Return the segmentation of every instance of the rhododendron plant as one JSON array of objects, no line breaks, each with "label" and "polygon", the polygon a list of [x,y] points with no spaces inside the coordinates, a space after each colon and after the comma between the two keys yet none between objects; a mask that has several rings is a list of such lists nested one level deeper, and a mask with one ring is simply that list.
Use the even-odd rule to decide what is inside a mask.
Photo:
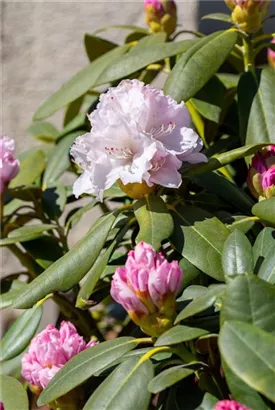
[{"label": "rhododendron plant", "polygon": [[[1,281],[0,308],[9,310],[8,320],[3,322],[3,335],[0,345],[0,406],[6,410],[167,410],[270,410],[274,408],[275,282],[274,261],[275,239],[275,71],[272,67],[274,33],[268,33],[266,23],[274,17],[269,12],[270,1],[246,0],[226,0],[227,14],[214,11],[203,19],[212,19],[211,34],[205,32],[204,27],[186,26],[182,14],[190,4],[171,0],[141,0],[132,4],[144,17],[143,27],[113,25],[85,35],[84,44],[89,63],[43,103],[36,111],[27,132],[37,139],[32,149],[14,154],[14,139],[0,137],[1,236],[0,246],[5,247],[4,262],[17,258],[18,263],[8,267]],[[93,4],[86,3],[87,12],[93,28]],[[63,127],[59,125],[60,115],[48,118],[64,109]],[[19,107],[26,118],[31,118],[26,105]],[[215,20],[221,20],[221,29],[215,32]],[[115,41],[112,35],[115,30],[121,30]]]}]

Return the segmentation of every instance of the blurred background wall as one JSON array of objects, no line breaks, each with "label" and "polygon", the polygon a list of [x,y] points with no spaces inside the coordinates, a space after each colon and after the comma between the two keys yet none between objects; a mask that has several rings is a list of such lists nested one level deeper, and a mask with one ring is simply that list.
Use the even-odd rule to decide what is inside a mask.
[{"label": "blurred background wall", "polygon": [[[1,128],[0,132],[15,138],[17,146],[17,152],[21,152],[38,142],[27,135],[26,128],[31,123],[33,114],[39,105],[74,74],[88,63],[83,44],[83,37],[85,33],[90,33],[103,26],[114,24],[144,25],[143,0],[125,1],[23,1],[12,0],[6,1],[0,1],[1,25],[1,69],[0,73],[1,89],[1,109],[0,116]],[[200,30],[208,33],[217,28],[225,28],[222,24],[211,20],[200,22],[201,15],[214,12],[229,12],[223,0],[209,1],[183,0],[176,0],[178,7],[178,19],[182,29],[189,30]],[[70,239],[72,244],[79,239],[91,224],[91,219],[99,215],[93,213],[86,216]],[[3,274],[16,271],[18,265],[13,257],[5,250],[2,254],[2,270]],[[112,30],[102,34],[107,38],[121,43],[126,31]],[[61,126],[62,112],[57,114],[52,118],[56,125]],[[275,1],[272,1],[272,12],[275,13]],[[275,24],[273,19],[269,27]]]}]

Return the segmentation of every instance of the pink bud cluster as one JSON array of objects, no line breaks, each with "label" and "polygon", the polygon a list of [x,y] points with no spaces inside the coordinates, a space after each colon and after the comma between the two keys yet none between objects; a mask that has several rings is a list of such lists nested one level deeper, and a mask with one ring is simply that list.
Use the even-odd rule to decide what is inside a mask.
[{"label": "pink bud cluster", "polygon": [[86,344],[82,336],[78,334],[76,329],[72,323],[63,321],[59,330],[53,325],[49,325],[40,333],[34,338],[32,340],[28,352],[23,355],[22,362],[22,375],[36,391],[40,391],[45,388],[58,371],[74,356],[87,348],[94,346],[96,342],[92,340]]},{"label": "pink bud cluster", "polygon": [[144,0],[145,14],[145,20],[147,24],[152,32],[164,32],[170,35],[175,31],[177,23],[177,10],[176,3],[172,0]]},{"label": "pink bud cluster", "polygon": [[275,144],[270,146],[259,151],[252,159],[252,162],[249,168],[247,182],[250,189],[253,195],[257,198],[261,197],[266,198],[270,198],[275,195]]},{"label": "pink bud cluster", "polygon": [[128,312],[133,321],[139,325],[148,334],[155,336],[162,333],[166,328],[171,326],[175,311],[175,296],[180,287],[182,278],[182,272],[177,261],[168,262],[161,253],[157,253],[150,245],[144,242],[140,242],[135,248],[135,250],[130,251],[124,268],[118,268],[114,274],[111,286],[111,294],[114,300],[121,304]]},{"label": "pink bud cluster", "polygon": [[216,405],[215,410],[250,410],[250,409],[234,400],[221,400],[223,401],[219,401]]},{"label": "pink bud cluster", "polygon": [[6,136],[0,136],[0,195],[2,195],[11,180],[18,174],[19,170],[19,162],[14,156],[15,144],[14,140]]}]

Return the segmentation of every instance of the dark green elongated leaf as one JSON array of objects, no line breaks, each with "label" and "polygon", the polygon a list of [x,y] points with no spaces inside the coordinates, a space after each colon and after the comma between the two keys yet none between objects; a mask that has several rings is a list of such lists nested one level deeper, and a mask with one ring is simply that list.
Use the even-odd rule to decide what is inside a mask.
[{"label": "dark green elongated leaf", "polygon": [[251,73],[244,73],[241,78],[238,88],[239,114],[240,122],[241,138],[248,144],[264,142],[269,143],[275,143],[274,131],[275,115],[274,109],[275,101],[275,96],[273,91],[275,78],[275,71],[270,68],[266,68],[258,71],[257,70],[256,77]]},{"label": "dark green elongated leaf", "polygon": [[272,225],[272,226],[275,225],[275,199],[273,196],[272,198],[258,202],[257,204],[253,206],[252,211],[253,214],[258,217],[263,221]]},{"label": "dark green elongated leaf", "polygon": [[206,393],[201,404],[200,405],[196,410],[214,410],[216,405],[218,401],[215,397],[208,393]]},{"label": "dark green elongated leaf", "polygon": [[42,315],[43,310],[41,306],[34,306],[33,308],[26,311],[20,316],[16,320],[11,326],[5,334],[0,343],[0,361],[12,359],[14,357],[20,354],[28,345],[30,341],[34,335],[39,325]]},{"label": "dark green elongated leaf", "polygon": [[245,192],[240,189],[225,178],[213,172],[211,173],[202,174],[192,179],[200,186],[216,194],[230,203],[232,202],[232,198],[234,198],[234,204],[237,208],[246,213],[250,213],[252,207],[254,203],[249,196],[245,194]]},{"label": "dark green elongated leaf", "polygon": [[188,100],[196,94],[208,81],[217,71],[229,54],[236,43],[238,35],[235,31],[221,31],[202,38],[181,57],[173,69],[166,82],[164,87],[164,91],[178,102]]},{"label": "dark green elongated leaf", "polygon": [[127,45],[121,47],[117,47],[93,61],[86,67],[76,74],[69,82],[64,84],[61,88],[41,105],[36,112],[34,116],[34,120],[40,120],[48,117],[64,106],[86,93],[88,90],[94,86],[98,78],[103,71],[107,67],[112,63],[114,59],[123,55],[128,50],[129,46]]},{"label": "dark green elongated leaf", "polygon": [[256,265],[260,257],[262,259],[267,257],[267,256],[272,250],[275,254],[275,231],[274,229],[270,227],[265,227],[260,233],[257,237],[253,247],[254,263]]},{"label": "dark green elongated leaf", "polygon": [[119,58],[116,58],[97,79],[95,85],[100,85],[126,77],[151,64],[164,59],[164,58],[173,56],[184,52],[198,41],[193,39],[191,40],[183,40],[178,42],[163,44],[157,44],[146,47],[142,47],[139,52],[131,52]]},{"label": "dark green elongated leaf", "polygon": [[181,380],[187,377],[193,373],[194,373],[194,370],[185,368],[181,365],[177,366],[164,370],[153,379],[150,382],[148,386],[148,390],[154,394],[158,393],[175,384]]},{"label": "dark green elongated leaf", "polygon": [[253,271],[253,258],[252,247],[249,241],[243,232],[237,229],[232,232],[226,240],[224,244],[222,259],[223,271],[226,276],[230,276],[240,274],[249,273]]},{"label": "dark green elongated leaf", "polygon": [[228,386],[232,395],[233,395],[234,399],[252,409],[263,410],[269,410],[266,404],[261,397],[255,390],[250,387],[234,374],[226,364],[223,360],[222,367],[225,375]]},{"label": "dark green elongated leaf", "polygon": [[162,241],[169,238],[172,233],[174,228],[173,219],[169,212],[167,207],[163,200],[159,197],[155,196],[149,196],[136,202],[134,209],[135,215],[139,224],[140,229],[136,239],[136,242],[144,241],[152,245],[156,251],[159,249]]},{"label": "dark green elongated leaf", "polygon": [[93,291],[98,281],[108,262],[111,255],[118,244],[115,240],[104,253],[100,255],[93,266],[87,274],[85,281],[82,286],[78,294],[76,303],[76,307],[81,308],[89,307],[90,303],[89,302],[89,298]]},{"label": "dark green elongated leaf", "polygon": [[130,31],[134,30],[134,31],[143,33],[148,34],[148,30],[138,26],[132,25],[107,25],[109,26],[101,27],[101,28],[94,31],[93,34],[95,35],[107,30],[112,29],[117,29],[132,30]]},{"label": "dark green elongated leaf", "polygon": [[192,300],[196,299],[207,291],[207,289],[205,286],[197,285],[190,285],[184,290],[182,294],[177,300],[178,301]]},{"label": "dark green elongated leaf", "polygon": [[58,241],[55,237],[43,235],[39,238],[28,242],[22,242],[21,244],[26,251],[30,254],[37,264],[41,266],[43,269],[47,269],[52,263],[63,256],[63,250],[58,243]]},{"label": "dark green elongated leaf", "polygon": [[86,205],[82,207],[77,209],[76,212],[72,213],[66,222],[66,230],[68,230],[75,224],[76,224],[85,213],[93,208],[98,203],[98,199],[94,199]]},{"label": "dark green elongated leaf", "polygon": [[59,132],[57,128],[52,124],[48,122],[44,122],[40,121],[42,122],[34,122],[27,128],[27,132],[34,137],[45,142],[54,142],[58,136]]},{"label": "dark green elongated leaf", "polygon": [[257,152],[261,148],[268,144],[263,143],[261,144],[252,144],[240,147],[230,151],[213,156],[215,157],[210,158],[208,162],[203,164],[200,164],[191,168],[191,169],[186,172],[182,172],[184,176],[194,176],[199,174],[216,170],[237,160],[253,154]]},{"label": "dark green elongated leaf", "polygon": [[211,121],[218,123],[222,109],[222,105],[224,100],[225,92],[225,87],[222,83],[217,76],[213,76],[201,90],[197,94],[195,97],[191,99],[192,104],[201,115]]},{"label": "dark green elongated leaf", "polygon": [[[0,295],[0,309],[2,310],[7,308],[10,307],[22,291],[23,288],[27,286],[27,284],[18,280],[19,281],[13,281],[13,283],[11,289],[7,292]],[[15,286],[13,285],[16,284]]]},{"label": "dark green elongated leaf", "polygon": [[258,276],[264,280],[274,285],[275,283],[275,256],[274,249],[271,249],[271,250],[266,257],[261,266],[258,273]]},{"label": "dark green elongated leaf", "polygon": [[27,286],[26,290],[24,290],[14,304],[15,307],[22,308],[28,308],[48,294],[57,291],[66,292],[81,280],[95,262],[105,242],[111,228],[116,218],[117,213],[112,213],[101,218],[75,247],[73,248],[61,258],[55,262],[39,276]]},{"label": "dark green elongated leaf", "polygon": [[209,19],[217,20],[225,22],[230,23],[232,24],[232,20],[230,15],[229,14],[221,13],[210,13],[212,14],[208,14],[202,17],[202,20]]},{"label": "dark green elongated leaf", "polygon": [[102,38],[95,36],[96,35],[85,34],[84,39],[85,49],[90,61],[94,61],[97,58],[111,50],[113,50],[118,45],[114,43]]},{"label": "dark green elongated leaf", "polygon": [[223,281],[224,279],[221,260],[223,245],[230,233],[224,224],[215,217],[199,208],[187,206],[179,206],[173,211],[174,223],[174,232],[170,240],[177,250],[196,267],[217,280]]},{"label": "dark green elongated leaf", "polygon": [[274,382],[275,378],[275,337],[269,333],[252,325],[246,323],[234,321],[224,323],[220,334],[219,345],[223,359],[231,370],[244,382],[274,402],[275,400]]},{"label": "dark green elongated leaf", "polygon": [[[65,128],[79,115],[83,113],[80,113],[81,108],[84,102],[84,99],[85,95],[83,95],[81,96],[70,103],[68,105],[66,108],[64,117],[63,122],[63,129],[61,132],[61,134],[65,135],[64,132],[64,128]],[[71,132],[72,130],[68,131]]]},{"label": "dark green elongated leaf", "polygon": [[43,189],[44,189],[57,181],[60,176],[68,169],[70,165],[69,152],[70,148],[74,141],[77,137],[86,131],[77,131],[68,135],[61,140],[57,145],[49,159],[44,175],[43,180]]},{"label": "dark green elongated leaf", "polygon": [[56,227],[55,225],[47,224],[40,224],[38,225],[30,225],[21,227],[10,232],[7,238],[0,239],[0,246],[4,246],[20,242],[28,241],[36,239],[42,236],[43,236],[43,232],[44,232],[55,229]]},{"label": "dark green elongated leaf", "polygon": [[174,327],[166,332],[158,338],[155,344],[155,346],[160,346],[171,345],[184,342],[195,339],[199,337],[208,333],[209,332],[203,329],[194,328],[186,326],[179,325],[179,326]]},{"label": "dark green elongated leaf", "polygon": [[208,291],[193,301],[182,310],[177,317],[175,321],[175,323],[177,323],[187,318],[197,314],[201,312],[214,305],[216,301],[216,299],[221,297],[223,294],[225,290],[225,285],[215,285],[213,286],[208,288]]},{"label": "dark green elongated leaf", "polygon": [[26,186],[21,186],[17,188],[12,189],[8,189],[8,194],[12,197],[14,198],[24,200],[22,201],[32,202],[37,198],[41,197],[42,193],[42,192],[41,188],[34,185],[28,185]]},{"label": "dark green elongated leaf", "polygon": [[29,406],[27,394],[21,383],[17,380],[12,377],[7,376],[3,375],[0,375],[0,382],[1,386],[0,395],[0,401],[4,403],[4,410],[16,410],[18,409],[23,410],[28,410]]},{"label": "dark green elongated leaf", "polygon": [[138,42],[135,47],[132,47],[129,52],[129,53],[133,53],[140,52],[144,47],[153,46],[151,45],[157,44],[164,43],[166,39],[167,36],[166,33],[154,33],[156,34],[151,34],[145,37],[141,38]]},{"label": "dark green elongated leaf", "polygon": [[261,279],[254,275],[247,275],[242,275],[230,280],[227,286],[224,297],[223,306],[221,312],[221,322],[232,320],[241,321],[252,324],[267,331],[275,334],[275,288]]},{"label": "dark green elongated leaf", "polygon": [[51,220],[55,220],[59,218],[63,212],[66,204],[67,198],[67,193],[65,185],[61,182],[50,185],[43,193],[42,200],[44,210]]},{"label": "dark green elongated leaf", "polygon": [[151,360],[139,361],[139,358],[132,358],[122,363],[114,372],[110,374],[96,390],[85,405],[83,410],[116,410],[119,402],[119,410],[146,410],[148,407],[151,395],[147,389],[149,383],[154,376],[154,370]]},{"label": "dark green elongated leaf", "polygon": [[9,184],[9,188],[14,188],[23,185],[30,185],[40,176],[43,171],[45,167],[45,156],[42,150],[37,149],[32,151],[24,158],[20,164],[20,170],[18,174]]},{"label": "dark green elongated leaf", "polygon": [[87,349],[72,358],[69,362],[65,364],[51,381],[45,390],[41,394],[38,400],[38,405],[43,405],[49,403],[70,391],[95,374],[109,365],[129,351],[135,348],[137,344],[133,338],[129,337],[122,337],[120,338],[101,343],[93,347]]}]

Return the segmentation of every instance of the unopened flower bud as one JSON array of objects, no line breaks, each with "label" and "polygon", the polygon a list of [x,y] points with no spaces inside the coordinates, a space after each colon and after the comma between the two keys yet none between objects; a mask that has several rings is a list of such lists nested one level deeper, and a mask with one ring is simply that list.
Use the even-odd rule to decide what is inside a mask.
[{"label": "unopened flower bud", "polygon": [[177,10],[175,2],[172,0],[144,0],[145,12],[145,20],[150,29],[152,33],[160,32],[164,32],[170,35],[175,31],[177,24]]},{"label": "unopened flower bud", "polygon": [[259,30],[262,25],[265,16],[268,10],[270,0],[224,0],[228,6],[232,11],[232,20],[243,32],[251,33]]},{"label": "unopened flower bud", "polygon": [[177,261],[168,262],[161,253],[155,252],[151,245],[141,241],[135,248],[135,250],[130,251],[124,268],[118,268],[113,277],[111,287],[111,294],[114,300],[121,304],[127,311],[132,320],[141,327],[144,332],[152,336],[158,336],[171,327],[176,314],[175,298],[181,284],[182,276],[182,272]]},{"label": "unopened flower bud", "polygon": [[[270,48],[268,50],[268,62],[271,68],[275,69],[275,50],[274,50]],[[270,42],[275,45],[275,38],[273,38],[274,39]]]},{"label": "unopened flower bud", "polygon": [[144,197],[146,195],[148,195],[152,193],[156,190],[157,186],[158,185],[154,185],[150,187],[146,184],[146,182],[139,183],[135,183],[123,184],[120,179],[118,182],[120,187],[130,198],[135,199],[140,199]]},{"label": "unopened flower bud", "polygon": [[250,410],[250,409],[238,402],[233,400],[222,400],[218,402],[215,407],[215,410]]},{"label": "unopened flower bud", "polygon": [[247,182],[251,192],[257,198],[263,199],[264,198],[270,198],[275,196],[275,145],[271,145],[270,147],[264,148],[260,151],[252,158],[252,162],[249,168]]},{"label": "unopened flower bud", "polygon": [[18,174],[19,170],[19,161],[14,157],[15,143],[13,139],[6,136],[0,136],[0,195],[2,195],[11,180]]}]

